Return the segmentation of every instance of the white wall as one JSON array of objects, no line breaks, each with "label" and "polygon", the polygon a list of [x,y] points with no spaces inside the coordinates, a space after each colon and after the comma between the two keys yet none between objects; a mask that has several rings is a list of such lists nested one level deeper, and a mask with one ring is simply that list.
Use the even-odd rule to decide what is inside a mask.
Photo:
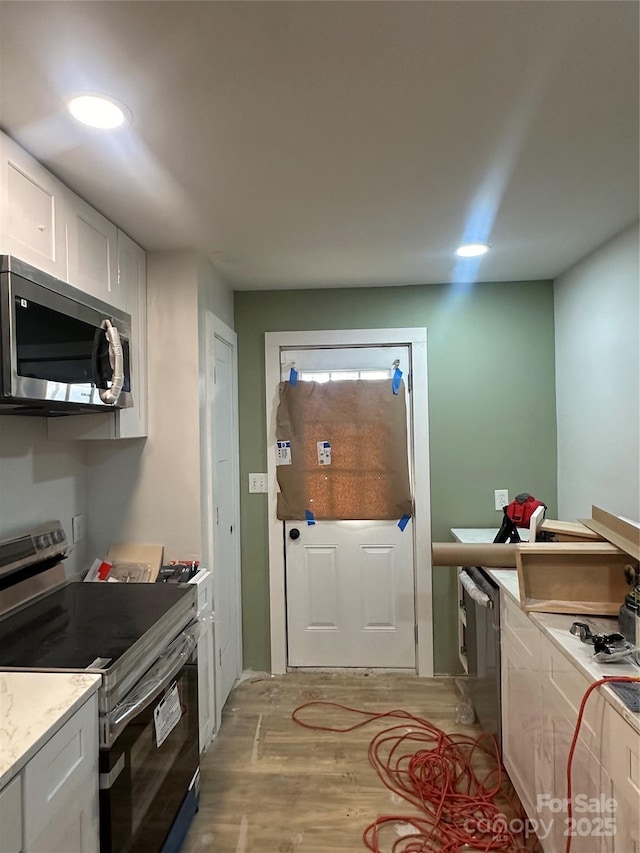
[{"label": "white wall", "polygon": [[[85,473],[85,450],[82,442],[52,442],[47,440],[45,417],[0,416],[0,539],[22,533],[31,526],[52,520],[59,520],[71,541],[71,520],[74,515],[86,512]],[[85,569],[85,541],[76,544],[65,565],[68,576]]]},{"label": "white wall", "polygon": [[91,442],[87,452],[87,489],[91,520],[89,543],[94,553],[103,554],[111,543],[127,541],[165,545],[165,559],[202,559],[201,524],[201,492],[200,397],[202,386],[200,371],[199,315],[202,302],[222,312],[233,312],[233,293],[216,275],[213,269],[190,252],[154,252],[147,255],[149,438],[117,442]]},{"label": "white wall", "polygon": [[638,224],[618,235],[557,279],[555,283],[555,328],[558,441],[558,498],[560,519],[571,520],[590,516],[593,504],[616,514],[640,520],[640,304]]},{"label": "white wall", "polygon": [[199,293],[199,306],[200,328],[201,334],[204,334],[203,317],[207,310],[214,314],[230,328],[234,329],[234,302],[232,289],[221,277],[211,264],[205,258],[198,261],[197,270]]}]

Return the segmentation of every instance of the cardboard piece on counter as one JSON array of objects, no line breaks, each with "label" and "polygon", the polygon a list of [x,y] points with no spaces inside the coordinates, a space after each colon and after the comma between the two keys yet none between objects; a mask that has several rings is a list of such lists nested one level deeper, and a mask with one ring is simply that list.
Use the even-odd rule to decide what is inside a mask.
[{"label": "cardboard piece on counter", "polygon": [[592,505],[592,519],[582,519],[583,524],[626,552],[640,562],[640,528],[634,524],[624,519],[609,513],[598,507]]},{"label": "cardboard piece on counter", "polygon": [[551,533],[557,537],[557,541],[603,541],[603,537],[596,532],[580,522],[572,522],[549,519],[544,519],[539,529],[544,532]]},{"label": "cardboard piece on counter", "polygon": [[[110,546],[107,556],[113,561],[114,565],[112,572],[117,572],[112,576],[117,577],[118,564],[130,564],[149,565],[148,582],[155,582],[164,560],[164,547],[160,545],[148,545],[132,543],[123,543]],[[126,574],[130,571],[129,567],[123,565],[122,571]]]},{"label": "cardboard piece on counter", "polygon": [[516,546],[516,559],[519,581],[521,606],[525,611],[616,616],[629,588],[625,575],[625,569],[632,561],[628,554],[607,542],[576,542],[572,543],[521,543]]}]

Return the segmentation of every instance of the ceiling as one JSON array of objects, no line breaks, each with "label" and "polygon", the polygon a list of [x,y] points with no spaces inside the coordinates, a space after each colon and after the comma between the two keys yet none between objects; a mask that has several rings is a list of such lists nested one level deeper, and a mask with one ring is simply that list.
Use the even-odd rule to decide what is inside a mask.
[{"label": "ceiling", "polygon": [[[0,127],[148,250],[193,249],[204,252],[235,289],[416,284],[463,280],[518,280],[555,277],[638,217],[638,2],[536,2],[162,2],[0,2]],[[112,133],[79,126],[66,112],[65,98],[84,90],[106,92],[128,106],[132,124]],[[486,239],[493,249],[481,260],[458,262],[452,253],[461,241]]]}]

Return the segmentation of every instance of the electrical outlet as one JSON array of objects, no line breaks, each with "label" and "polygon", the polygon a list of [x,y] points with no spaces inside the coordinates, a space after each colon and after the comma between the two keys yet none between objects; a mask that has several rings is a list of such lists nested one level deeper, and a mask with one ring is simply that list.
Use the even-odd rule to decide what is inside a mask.
[{"label": "electrical outlet", "polygon": [[83,540],[85,535],[84,528],[84,516],[81,514],[72,517],[72,541],[74,544],[79,542]]},{"label": "electrical outlet", "polygon": [[249,493],[267,493],[267,473],[249,473]]},{"label": "electrical outlet", "polygon": [[494,491],[495,509],[496,511],[500,511],[508,505],[509,501],[508,490],[504,489],[497,489]]}]

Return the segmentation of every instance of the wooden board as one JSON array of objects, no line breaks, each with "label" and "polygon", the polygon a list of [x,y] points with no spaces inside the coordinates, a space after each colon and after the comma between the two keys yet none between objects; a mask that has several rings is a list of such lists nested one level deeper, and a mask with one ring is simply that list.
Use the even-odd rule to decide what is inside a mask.
[{"label": "wooden board", "polygon": [[627,554],[608,542],[578,542],[574,543],[522,543],[516,546],[516,560],[519,580],[521,608],[528,611],[616,616],[630,588],[625,577],[625,567],[633,562]]},{"label": "wooden board", "polygon": [[118,563],[145,565],[149,566],[148,582],[155,582],[164,558],[164,547],[160,545],[148,545],[132,543],[121,543],[123,544],[111,545],[108,552],[108,558],[112,560],[115,568]]},{"label": "wooden board", "polygon": [[581,520],[587,527],[601,535],[610,542],[616,545],[640,562],[640,528],[634,524],[610,513],[596,506],[592,506],[592,518]]},{"label": "wooden board", "polygon": [[540,526],[541,531],[554,534],[556,537],[556,541],[603,541],[603,537],[599,534],[580,522],[572,522],[549,519],[545,519]]}]

